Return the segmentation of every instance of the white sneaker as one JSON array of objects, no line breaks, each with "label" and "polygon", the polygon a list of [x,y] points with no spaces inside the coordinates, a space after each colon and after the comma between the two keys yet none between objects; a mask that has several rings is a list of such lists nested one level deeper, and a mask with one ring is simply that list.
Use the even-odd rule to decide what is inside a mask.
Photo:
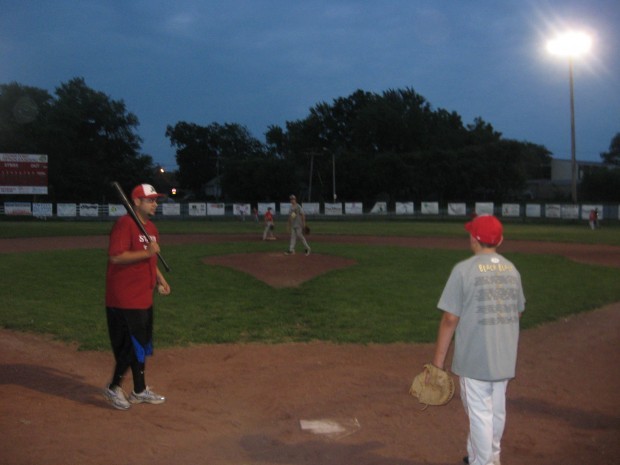
[{"label": "white sneaker", "polygon": [[106,400],[115,408],[121,410],[128,410],[131,406],[128,401],[125,393],[120,386],[116,386],[114,389],[110,389],[109,385],[104,388],[103,393]]},{"label": "white sneaker", "polygon": [[140,403],[160,404],[165,402],[165,397],[155,393],[147,386],[143,392],[139,393],[132,392],[129,397],[129,402],[133,404]]}]

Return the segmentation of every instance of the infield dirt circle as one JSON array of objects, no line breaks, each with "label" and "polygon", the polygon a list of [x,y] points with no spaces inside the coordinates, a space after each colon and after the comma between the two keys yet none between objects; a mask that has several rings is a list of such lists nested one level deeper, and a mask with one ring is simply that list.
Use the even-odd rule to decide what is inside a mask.
[{"label": "infield dirt circle", "polygon": [[[406,393],[413,376],[432,355],[433,344],[341,345],[319,342],[292,344],[205,345],[159,350],[148,363],[148,383],[168,398],[164,405],[135,405],[128,412],[113,410],[100,395],[113,363],[110,352],[85,352],[42,336],[0,330],[0,465],[122,464],[143,465],[305,465],[458,465],[465,454],[466,420],[458,395],[446,406],[419,411],[420,405]],[[522,332],[516,378],[508,387],[508,420],[503,442],[502,465],[615,465],[620,459],[620,302],[606,307]],[[500,251],[560,254],[577,261],[620,268],[620,247],[507,241]],[[288,256],[290,269],[284,274],[287,282],[269,282],[253,264],[267,259],[260,254],[249,261],[233,256],[224,264],[256,276],[274,287],[298,285],[300,281],[339,266],[349,266],[346,260],[325,261],[321,254]],[[107,237],[74,238],[0,239],[0,260],[2,253],[35,250],[106,247]],[[465,248],[468,241],[450,239],[313,236],[313,252],[320,252],[320,243],[341,241],[409,247]],[[162,244],[248,240],[247,236],[167,236],[162,237]]]}]

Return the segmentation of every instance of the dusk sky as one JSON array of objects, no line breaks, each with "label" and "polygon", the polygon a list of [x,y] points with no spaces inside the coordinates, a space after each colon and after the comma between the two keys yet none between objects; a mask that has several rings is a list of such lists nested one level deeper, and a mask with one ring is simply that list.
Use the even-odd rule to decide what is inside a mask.
[{"label": "dusk sky", "polygon": [[592,35],[591,53],[574,61],[574,79],[577,159],[600,161],[599,153],[607,151],[614,135],[620,132],[620,2],[616,0],[420,0],[327,1],[269,0],[137,0],[20,0],[0,0],[0,85],[12,82],[45,89],[53,94],[56,87],[76,77],[84,77],[87,86],[125,104],[141,121],[137,131],[143,139],[142,150],[167,169],[176,169],[175,153],[165,135],[166,126],[184,121],[200,125],[236,123],[246,126],[253,136],[262,141],[269,126],[305,118],[311,107],[361,90],[379,93],[391,89],[413,88],[433,106],[460,114],[467,125],[479,116],[508,138],[546,146],[555,158],[570,159],[570,121],[568,60],[547,53],[546,42],[565,29],[577,29]]}]

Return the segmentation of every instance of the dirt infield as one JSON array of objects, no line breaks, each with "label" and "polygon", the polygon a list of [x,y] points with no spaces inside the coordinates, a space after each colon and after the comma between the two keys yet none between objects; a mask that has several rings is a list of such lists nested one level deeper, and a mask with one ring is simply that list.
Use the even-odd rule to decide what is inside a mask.
[{"label": "dirt infield", "polygon": [[[598,244],[592,245],[526,241],[508,241],[501,246],[501,252],[519,252],[541,254],[563,255],[577,262],[597,264],[608,266],[620,267],[620,247]],[[385,245],[422,248],[461,249],[469,247],[467,238],[460,239],[450,238],[402,237],[326,235],[313,235],[310,242],[314,243],[328,242],[355,243],[373,245]],[[33,239],[0,239],[0,253],[71,249],[105,248],[107,244],[107,236],[81,236],[79,237],[45,237]],[[163,246],[170,244],[212,243],[225,242],[242,242],[252,240],[252,236],[244,235],[226,235],[181,234],[177,235],[163,235],[162,240]],[[286,245],[284,241],[280,241],[285,249]]]},{"label": "dirt infield", "polygon": [[[138,405],[125,412],[112,410],[99,393],[109,374],[113,361],[110,353],[77,351],[75,347],[40,336],[0,330],[0,465],[118,464],[301,465],[458,465],[465,452],[466,419],[458,397],[446,406],[420,412],[418,403],[406,393],[412,377],[432,355],[432,344],[344,345],[321,343],[266,345],[208,345],[157,351],[149,363],[148,383],[169,398],[163,406]],[[508,388],[508,418],[502,465],[600,465],[615,464],[620,454],[620,303],[522,332],[516,378]],[[577,261],[620,267],[620,247],[528,243],[515,241],[502,247],[502,251],[561,254]],[[76,248],[106,247],[106,237],[0,240],[0,252]],[[356,241],[372,244],[412,247],[463,248],[467,240],[313,236],[313,250],[319,252],[321,242]],[[286,274],[290,282],[269,283],[274,286],[296,285],[291,276],[299,273],[303,281],[334,266],[349,266],[346,260],[325,263],[319,254],[289,257],[290,270]],[[195,236],[163,236],[164,244],[198,242],[248,240],[248,236]],[[258,254],[254,260],[237,261],[234,255],[226,265],[254,274],[247,264],[269,259],[268,254]]]}]

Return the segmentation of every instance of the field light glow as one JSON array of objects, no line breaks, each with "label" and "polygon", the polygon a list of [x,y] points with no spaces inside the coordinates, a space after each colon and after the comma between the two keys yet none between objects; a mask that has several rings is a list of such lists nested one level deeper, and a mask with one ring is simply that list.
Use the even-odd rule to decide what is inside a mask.
[{"label": "field light glow", "polygon": [[585,33],[572,31],[558,36],[547,43],[547,50],[551,53],[555,55],[570,57],[578,57],[586,53],[590,50],[592,43],[592,39]]}]

